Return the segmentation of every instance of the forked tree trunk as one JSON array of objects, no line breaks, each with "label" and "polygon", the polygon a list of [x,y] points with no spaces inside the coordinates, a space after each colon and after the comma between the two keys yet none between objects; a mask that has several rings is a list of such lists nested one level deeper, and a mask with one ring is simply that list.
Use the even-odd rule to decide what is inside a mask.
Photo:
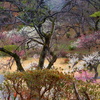
[{"label": "forked tree trunk", "polygon": [[43,69],[44,64],[46,56],[49,46],[50,42],[50,38],[51,38],[48,34],[45,38],[45,42],[43,46],[43,48],[40,55],[38,67],[41,69]]},{"label": "forked tree trunk", "polygon": [[45,59],[47,52],[47,48],[46,43],[43,47],[43,48],[40,55],[38,67],[41,69],[43,69]]},{"label": "forked tree trunk", "polygon": [[51,68],[54,63],[57,59],[57,56],[51,51],[49,51],[51,56],[52,56],[52,58],[47,67],[49,70]]},{"label": "forked tree trunk", "polygon": [[17,71],[24,71],[24,70],[20,61],[20,57],[15,53],[13,53],[3,48],[0,48],[0,52],[1,51],[9,55],[14,58],[15,61],[17,66]]}]

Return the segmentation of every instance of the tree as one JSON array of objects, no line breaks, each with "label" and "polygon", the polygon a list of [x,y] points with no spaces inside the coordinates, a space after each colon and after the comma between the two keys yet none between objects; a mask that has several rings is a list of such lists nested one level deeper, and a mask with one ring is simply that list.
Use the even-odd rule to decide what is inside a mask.
[{"label": "tree", "polygon": [[[99,11],[100,0],[99,2],[99,0],[93,1],[95,0],[83,0],[85,1],[81,0],[73,0],[73,5],[72,5],[73,7],[70,11],[65,13],[61,15],[60,14],[63,24],[64,22],[63,27],[65,27],[65,33],[71,32],[69,31],[72,30],[76,33],[75,37],[80,37],[82,33],[83,34],[87,34],[89,30],[90,31],[94,31],[95,30],[95,26],[96,22],[94,18],[90,17],[89,16],[93,13],[97,11]],[[68,7],[65,7],[65,9],[68,9]],[[95,6],[98,8],[97,10],[95,7]],[[65,16],[67,17],[62,17]]]},{"label": "tree", "polygon": [[[50,43],[51,45],[53,35],[55,32],[55,21],[61,20],[59,15],[64,15],[65,11],[67,15],[66,19],[66,21],[71,24],[71,25],[66,28],[70,29],[68,28],[73,28],[77,34],[77,36],[80,36],[80,30],[81,28],[84,32],[84,27],[86,24],[82,22],[88,22],[86,18],[87,16],[86,11],[84,12],[85,7],[82,7],[83,2],[82,2],[79,0],[78,1],[76,0],[61,1],[61,0],[58,2],[57,3],[55,7],[54,5],[56,2],[55,0],[50,1],[42,0],[33,0],[29,1],[25,0],[18,1],[20,0],[6,0],[11,4],[10,8],[3,8],[1,14],[8,18],[9,16],[8,22],[7,22],[4,20],[1,24],[1,26],[9,25],[13,25],[15,27],[16,23],[19,23],[16,25],[23,24],[25,26],[35,27],[34,28],[34,29],[39,36],[39,37],[41,40],[41,42],[35,39],[31,38],[30,37],[28,42],[30,43],[30,41],[36,41],[43,46],[40,57],[38,66],[42,69],[44,64],[44,61],[46,57],[47,53],[49,53],[52,57],[52,58],[49,63],[48,68],[50,68],[56,60],[57,58],[57,56],[56,56],[51,48]],[[46,22],[48,23],[49,21],[50,25],[49,30],[46,30],[45,27],[43,27]],[[82,14],[73,13],[75,12],[79,12]],[[75,24],[79,24],[78,26]],[[87,4],[86,7],[88,8]],[[84,4],[86,2],[85,0]],[[70,17],[70,20],[67,20],[69,19]]]},{"label": "tree", "polygon": [[[1,23],[1,25],[2,25],[6,24],[4,25],[15,23],[21,22],[20,23],[27,26],[34,27],[34,28],[39,36],[39,37],[41,40],[41,42],[39,42],[39,41],[32,38],[30,38],[30,41],[36,41],[42,45],[43,46],[40,56],[39,63],[38,65],[41,70],[43,68],[45,57],[46,59],[47,51],[52,57],[52,58],[49,63],[47,68],[51,68],[51,67],[55,61],[56,61],[57,57],[54,53],[50,48],[51,39],[54,32],[55,23],[56,19],[58,13],[62,13],[63,12],[62,9],[65,5],[64,2],[58,2],[58,4],[63,3],[58,11],[56,7],[50,8],[52,7],[48,6],[48,2],[43,0],[37,0],[33,1],[35,0],[29,1],[25,0],[19,1],[15,0],[17,1],[8,1],[10,0],[6,1],[8,2],[15,6],[15,9],[14,10],[9,8],[10,9],[6,8],[8,9],[3,9],[2,12],[6,11],[7,12],[5,13],[10,12],[10,13],[9,17],[10,16],[12,20],[12,23]],[[51,23],[50,30],[44,31],[42,30],[44,30],[43,25],[44,23],[45,25],[46,21],[50,22]],[[66,6],[70,4],[72,1],[73,0],[66,2]],[[17,12],[18,14],[18,16],[15,16],[13,13],[13,12]],[[52,2],[51,5],[52,6],[54,6]]]},{"label": "tree", "polygon": [[[24,71],[24,70],[20,61],[20,56],[24,55],[22,54],[22,50],[17,50],[19,49],[18,45],[19,47],[20,43],[21,45],[24,39],[24,37],[19,36],[21,35],[16,35],[16,37],[13,33],[12,36],[8,36],[8,35],[4,33],[0,33],[0,51],[5,53],[14,58],[15,61],[17,66],[17,71]],[[11,48],[14,46],[14,49]]]},{"label": "tree", "polygon": [[70,68],[71,67],[72,68],[71,72],[77,71],[81,71],[85,69],[86,67],[90,72],[91,70],[92,72],[93,68],[95,73],[93,78],[96,79],[97,79],[98,75],[98,69],[97,71],[98,66],[100,63],[100,52],[93,52],[93,53],[85,55],[82,56],[80,60],[79,57],[79,55],[73,54],[75,55],[69,56],[69,64],[71,64]]}]

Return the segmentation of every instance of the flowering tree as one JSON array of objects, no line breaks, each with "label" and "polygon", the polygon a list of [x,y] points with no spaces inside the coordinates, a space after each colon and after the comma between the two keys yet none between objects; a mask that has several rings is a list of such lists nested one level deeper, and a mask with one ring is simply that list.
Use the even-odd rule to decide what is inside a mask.
[{"label": "flowering tree", "polygon": [[86,82],[87,81],[92,81],[93,79],[94,74],[86,70],[80,70],[80,72],[79,70],[77,74],[77,71],[74,75],[74,76],[77,80],[81,80]]},{"label": "flowering tree", "polygon": [[[100,96],[100,90],[99,92],[100,85],[98,84],[93,84],[89,82],[79,81],[75,79],[72,75],[64,74],[66,73],[59,72],[56,70],[50,70],[44,69],[46,70],[37,70],[33,71],[19,72],[9,73],[5,75],[5,79],[6,79],[0,86],[2,93],[5,98],[5,99],[9,100],[15,98],[13,99],[29,100],[34,99],[45,100],[50,99],[55,100],[67,99],[72,100],[70,99],[79,100],[99,100]],[[88,76],[88,74],[84,71],[83,70],[83,74],[87,74],[87,78]],[[3,98],[1,99],[3,100]]]},{"label": "flowering tree", "polygon": [[78,56],[74,56],[70,58],[69,59],[69,64],[71,64],[70,68],[71,67],[72,68],[72,72],[77,71],[78,71],[82,70],[86,68],[91,71],[94,69],[95,74],[94,77],[95,80],[98,76],[98,69],[97,71],[98,66],[100,63],[100,52],[94,52],[91,54],[83,55],[81,58],[81,60],[79,60]]},{"label": "flowering tree", "polygon": [[[19,50],[21,51],[17,50],[20,48],[18,46],[23,43],[24,39],[24,37],[22,37],[18,34],[19,35],[14,35],[14,34],[10,36],[4,33],[1,33],[0,36],[1,40],[0,38],[1,45],[0,43],[0,51],[5,53],[14,58],[15,61],[17,66],[17,70],[21,71],[25,71],[24,70],[22,66],[20,61],[20,57],[24,55],[24,50]],[[11,47],[14,46],[14,47],[12,50]],[[10,64],[9,62],[8,64]]]},{"label": "flowering tree", "polygon": [[89,69],[91,72],[94,68],[95,74],[94,78],[96,79],[98,77],[98,73],[97,68],[100,63],[100,52],[95,52],[89,55],[83,56],[83,59],[82,60],[86,62],[87,65],[86,65]]},{"label": "flowering tree", "polygon": [[[12,5],[8,7],[2,7],[1,12],[3,17],[3,15],[8,18],[8,21],[3,20],[1,23],[0,23],[3,28],[6,25],[10,25],[15,26],[17,22],[19,27],[19,23],[20,24],[24,26],[29,26],[33,28],[34,26],[34,29],[39,36],[39,37],[41,40],[41,42],[36,40],[37,39],[30,38],[29,41],[37,41],[37,43],[42,45],[42,48],[39,60],[38,66],[41,70],[43,67],[44,63],[47,53],[49,53],[52,57],[48,65],[48,68],[52,68],[51,67],[55,61],[56,61],[57,57],[53,51],[53,50],[50,45],[52,41],[53,35],[55,32],[55,22],[59,20],[60,19],[59,14],[61,15],[66,12],[66,14],[69,16],[65,19],[68,19],[67,23],[68,22],[72,22],[71,25],[73,26],[75,24],[81,24],[78,26],[79,30],[81,25],[82,30],[84,25],[83,22],[86,21],[83,15],[84,8],[80,9],[80,7],[83,7],[83,2],[82,2],[79,0],[66,0],[68,1],[63,0],[58,2],[55,0],[49,0],[51,1],[45,0],[33,0],[29,1],[25,0],[3,0],[0,2],[4,2],[5,4],[5,1],[8,2],[9,5]],[[44,27],[47,22],[50,23],[46,31],[46,27]],[[83,12],[80,15],[76,13],[80,11],[81,12]],[[69,14],[69,15],[67,14],[68,12]],[[76,27],[77,26],[73,27],[76,28]],[[86,13],[85,11],[84,13]],[[73,16],[74,14],[74,18]],[[70,21],[69,19],[70,17]]]},{"label": "flowering tree", "polygon": [[83,48],[87,49],[88,47],[89,50],[89,52],[92,47],[96,47],[96,46],[100,45],[100,32],[99,31],[97,32],[93,33],[95,34],[86,35],[82,35],[79,39],[77,45],[78,43],[77,47],[79,48]]},{"label": "flowering tree", "polygon": [[[36,32],[41,40],[41,42],[36,40],[37,39],[29,38],[30,41],[28,42],[33,41],[38,41],[36,42],[42,45],[42,49],[39,60],[38,66],[41,70],[43,68],[45,59],[48,52],[52,57],[52,58],[49,62],[47,69],[48,67],[48,69],[51,68],[51,67],[55,61],[56,61],[57,57],[51,48],[50,45],[52,41],[51,41],[55,28],[55,22],[58,16],[57,16],[58,14],[64,12],[63,13],[70,10],[68,8],[67,10],[63,12],[63,7],[64,9],[66,6],[70,6],[71,8],[74,7],[69,4],[72,3],[73,0],[67,1],[61,0],[58,2],[57,3],[57,5],[54,5],[56,2],[55,0],[51,1],[43,0],[33,0],[29,1],[25,0],[18,1],[20,0],[15,0],[11,1],[7,0],[11,5],[15,6],[15,9],[8,8],[4,8],[1,12],[6,11],[7,14],[10,10],[11,13],[9,13],[11,17],[13,23],[17,23],[19,22],[24,25],[32,27]],[[48,29],[45,28],[47,27],[44,27],[46,23],[49,23]],[[19,14],[17,16],[12,12],[14,12]],[[6,24],[10,24],[5,22],[6,23],[1,23],[2,25]]]}]

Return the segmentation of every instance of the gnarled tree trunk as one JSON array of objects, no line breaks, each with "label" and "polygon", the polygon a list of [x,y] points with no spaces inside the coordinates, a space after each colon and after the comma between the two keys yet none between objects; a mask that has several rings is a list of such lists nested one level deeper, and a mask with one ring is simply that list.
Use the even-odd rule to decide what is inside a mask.
[{"label": "gnarled tree trunk", "polygon": [[13,53],[3,48],[0,48],[0,52],[1,51],[9,55],[14,58],[15,61],[17,66],[17,71],[24,71],[24,67],[23,69],[22,65],[20,61],[20,57],[15,53]]}]

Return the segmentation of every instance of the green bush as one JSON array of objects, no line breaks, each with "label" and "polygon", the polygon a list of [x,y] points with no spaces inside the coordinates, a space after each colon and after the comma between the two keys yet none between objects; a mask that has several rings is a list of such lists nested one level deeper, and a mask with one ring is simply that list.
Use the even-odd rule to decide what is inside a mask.
[{"label": "green bush", "polygon": [[68,50],[75,50],[75,47],[70,45],[68,46]]},{"label": "green bush", "polygon": [[[3,48],[11,52],[15,50],[17,50],[15,49],[19,46],[15,45],[5,45]],[[3,52],[0,52],[0,56],[7,56],[7,54]]]},{"label": "green bush", "polygon": [[71,34],[70,36],[70,33],[66,33],[66,37],[69,38],[70,38]]}]

